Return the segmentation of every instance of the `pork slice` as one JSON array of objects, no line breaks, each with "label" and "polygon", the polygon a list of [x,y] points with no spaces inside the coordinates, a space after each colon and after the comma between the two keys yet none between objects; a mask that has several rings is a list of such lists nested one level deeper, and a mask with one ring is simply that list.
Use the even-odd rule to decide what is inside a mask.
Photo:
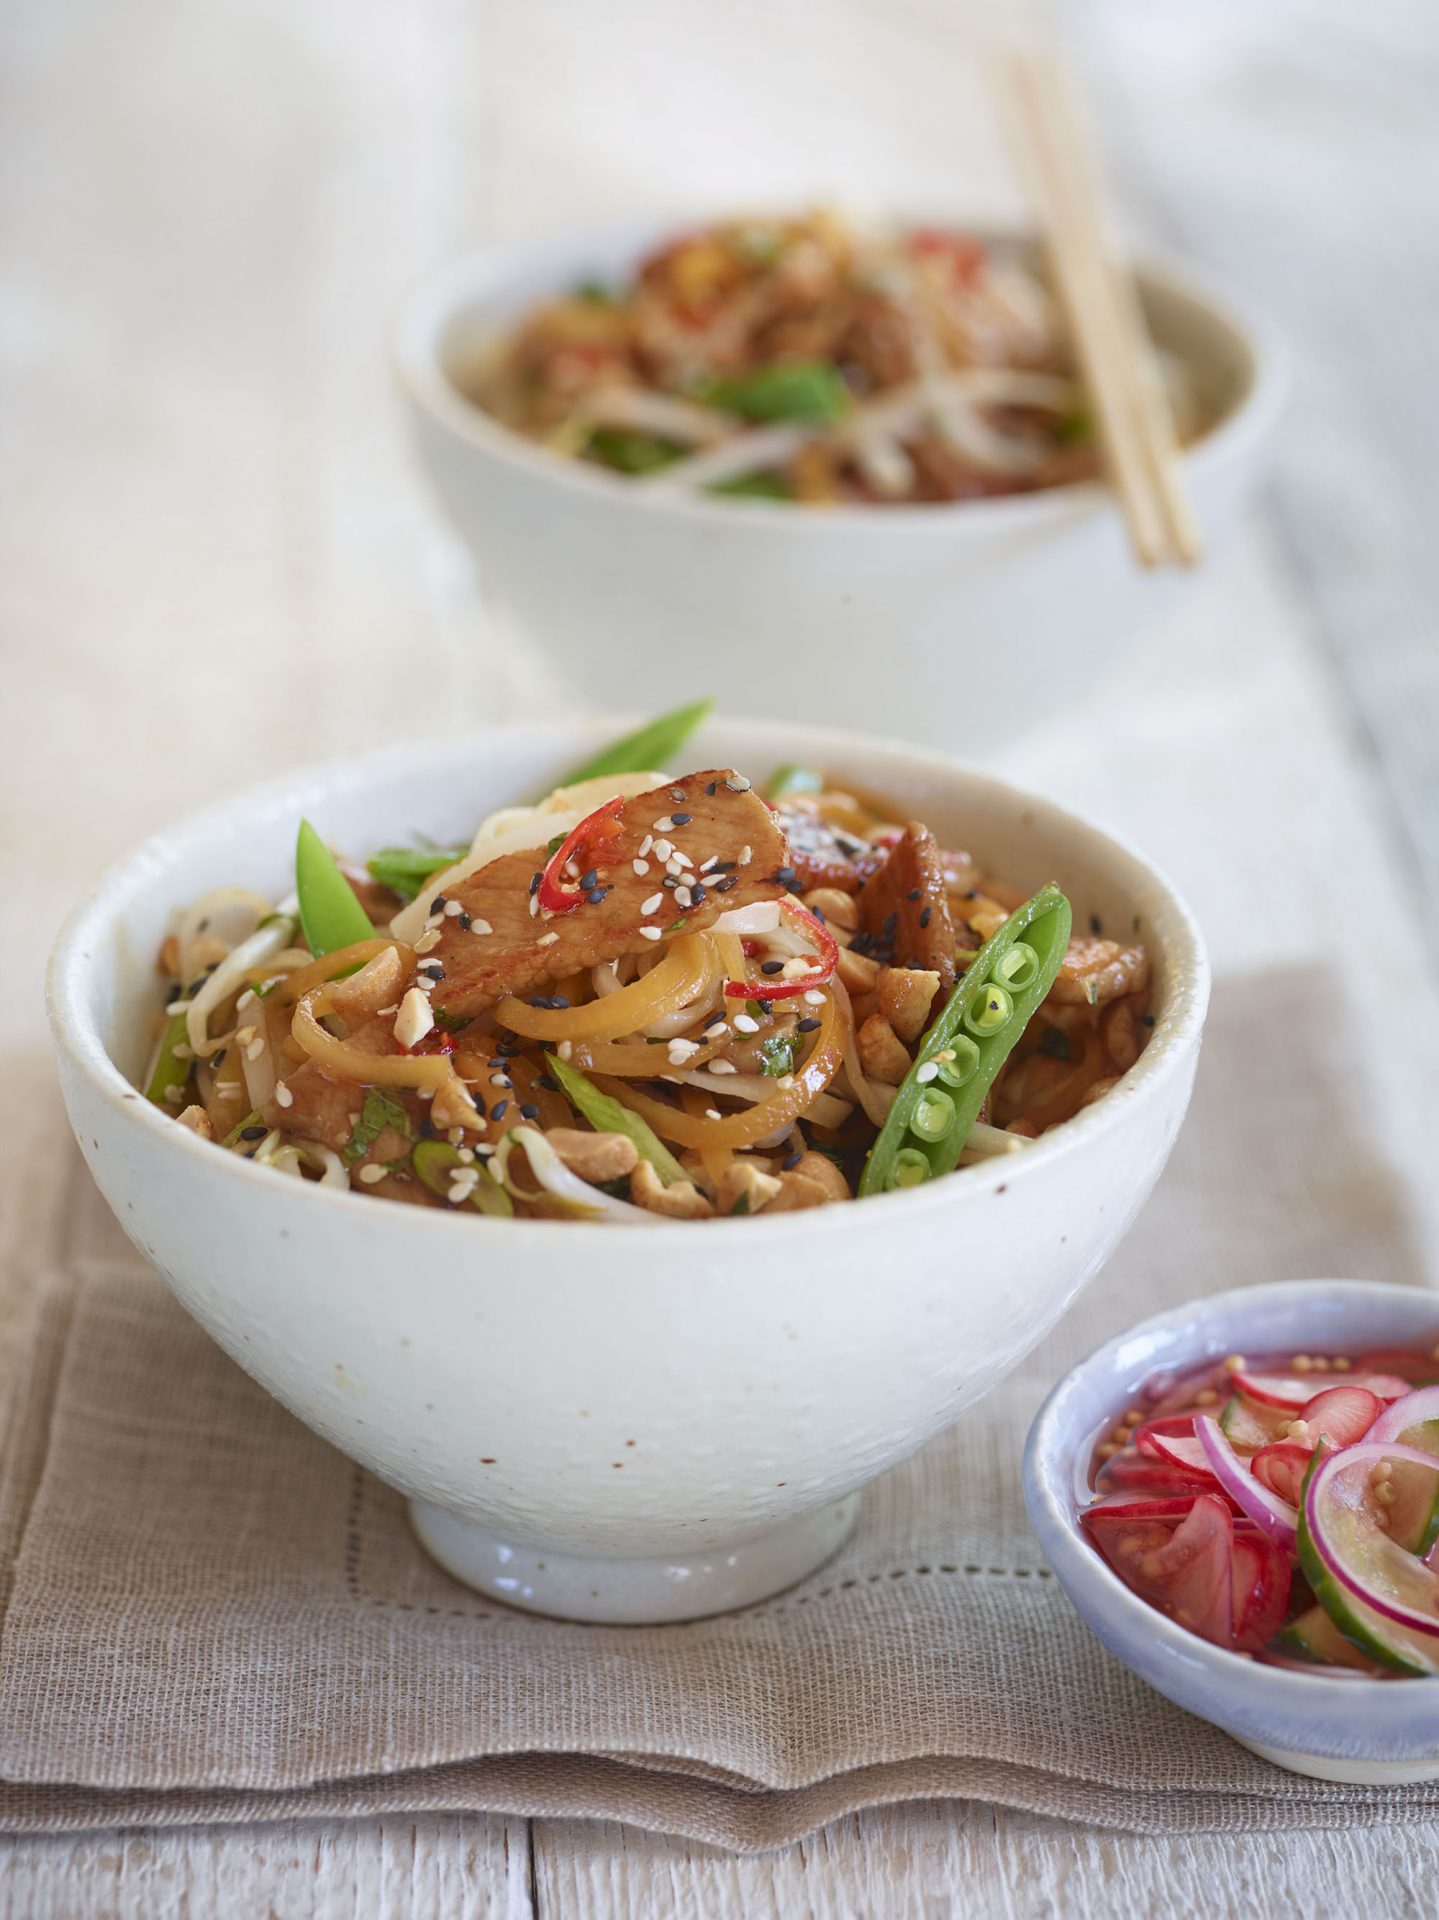
[{"label": "pork slice", "polygon": [[956,937],[948,906],[943,858],[931,833],[922,824],[910,822],[866,883],[859,897],[862,937],[854,941],[857,950],[884,964],[933,971],[940,975],[940,996],[947,996],[954,986]]},{"label": "pork slice", "polygon": [[789,846],[789,863],[795,872],[798,892],[826,886],[852,894],[859,890],[876,864],[876,848],[825,819],[812,805],[801,799],[780,802],[775,814]]},{"label": "pork slice", "polygon": [[[789,848],[774,814],[737,774],[724,768],[696,772],[625,801],[602,852],[581,853],[582,860],[595,869],[595,893],[564,913],[531,912],[532,886],[550,856],[544,847],[500,857],[461,882],[447,895],[463,912],[440,915],[435,946],[422,952],[418,962],[435,980],[434,1003],[449,1019],[473,1016],[507,994],[523,994],[548,982],[629,954],[648,954],[678,933],[704,930],[726,909],[784,895],[790,882]],[[690,863],[672,875],[655,844],[667,845]],[[642,929],[660,930],[657,942]]]}]

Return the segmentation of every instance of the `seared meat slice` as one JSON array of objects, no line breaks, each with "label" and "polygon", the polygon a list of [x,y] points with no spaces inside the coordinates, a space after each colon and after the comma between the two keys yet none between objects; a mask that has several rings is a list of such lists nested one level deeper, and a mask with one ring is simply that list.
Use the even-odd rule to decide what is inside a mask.
[{"label": "seared meat slice", "polygon": [[531,890],[550,856],[544,847],[500,857],[458,883],[447,899],[462,910],[432,915],[433,947],[421,939],[419,964],[436,980],[433,1003],[451,1019],[476,1014],[500,999],[625,955],[648,953],[675,933],[704,930],[726,909],[783,895],[791,881],[788,847],[772,812],[738,775],[724,768],[697,772],[625,801],[608,830],[579,856],[585,872],[560,882],[567,889],[586,879],[591,890],[574,909],[549,915]]},{"label": "seared meat slice", "polygon": [[940,977],[940,995],[947,996],[955,983],[955,934],[948,906],[943,859],[932,834],[919,823],[910,822],[859,895],[861,930],[853,943],[855,949],[889,965],[936,972]]},{"label": "seared meat slice", "polygon": [[876,864],[877,853],[869,844],[826,820],[812,805],[800,798],[780,802],[775,814],[789,844],[789,863],[797,876],[797,892],[820,887],[830,887],[855,894]]}]

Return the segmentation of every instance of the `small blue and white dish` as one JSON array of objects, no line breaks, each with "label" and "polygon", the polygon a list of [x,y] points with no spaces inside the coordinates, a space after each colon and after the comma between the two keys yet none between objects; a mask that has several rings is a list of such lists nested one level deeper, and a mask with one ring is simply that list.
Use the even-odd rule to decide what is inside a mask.
[{"label": "small blue and white dish", "polygon": [[1160,1693],[1280,1767],[1321,1779],[1369,1786],[1439,1780],[1439,1681],[1289,1671],[1212,1645],[1157,1611],[1123,1584],[1079,1530],[1078,1513],[1092,1498],[1087,1476],[1094,1444],[1145,1381],[1163,1368],[1185,1366],[1236,1352],[1267,1352],[1297,1345],[1309,1352],[1434,1344],[1439,1337],[1439,1296],[1423,1288],[1323,1279],[1241,1288],[1195,1302],[1145,1321],[1099,1349],[1061,1378],[1030,1428],[1022,1478],[1028,1514],[1053,1571],[1073,1605],[1107,1648]]}]

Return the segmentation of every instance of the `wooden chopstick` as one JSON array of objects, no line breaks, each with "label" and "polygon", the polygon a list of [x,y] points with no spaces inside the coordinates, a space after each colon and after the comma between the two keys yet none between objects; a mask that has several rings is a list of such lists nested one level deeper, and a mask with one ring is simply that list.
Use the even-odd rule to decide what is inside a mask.
[{"label": "wooden chopstick", "polygon": [[1105,229],[1097,177],[1055,58],[1045,51],[1016,54],[1011,71],[1022,149],[1039,207],[1061,301],[1074,337],[1081,368],[1096,407],[1102,445],[1136,555],[1142,565],[1195,564],[1202,555],[1202,539],[1185,485],[1173,419],[1133,277],[1117,260]]}]

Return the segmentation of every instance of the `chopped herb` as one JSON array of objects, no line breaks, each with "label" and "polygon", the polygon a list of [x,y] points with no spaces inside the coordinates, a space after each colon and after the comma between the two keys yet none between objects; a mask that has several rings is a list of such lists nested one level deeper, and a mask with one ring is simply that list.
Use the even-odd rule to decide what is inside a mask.
[{"label": "chopped herb", "polygon": [[747,1215],[750,1211],[749,1194],[741,1192],[738,1196],[731,1210],[732,1215]]},{"label": "chopped herb", "polygon": [[378,1088],[366,1089],[361,1115],[341,1156],[346,1165],[353,1165],[365,1155],[385,1128],[392,1127],[407,1139],[410,1134],[409,1120],[404,1108]]},{"label": "chopped herb", "polygon": [[584,457],[619,473],[638,475],[654,471],[672,463],[685,450],[677,442],[651,434],[615,428],[597,427],[590,434],[583,449]]},{"label": "chopped herb", "polygon": [[412,848],[396,847],[382,849],[367,861],[367,869],[373,878],[406,901],[413,899],[432,875],[461,861],[467,852],[467,848],[447,848],[424,845]]},{"label": "chopped herb", "polygon": [[765,1039],[760,1048],[761,1059],[760,1074],[769,1077],[782,1077],[794,1071],[801,1044],[796,1033],[792,1032],[772,1034]]}]

